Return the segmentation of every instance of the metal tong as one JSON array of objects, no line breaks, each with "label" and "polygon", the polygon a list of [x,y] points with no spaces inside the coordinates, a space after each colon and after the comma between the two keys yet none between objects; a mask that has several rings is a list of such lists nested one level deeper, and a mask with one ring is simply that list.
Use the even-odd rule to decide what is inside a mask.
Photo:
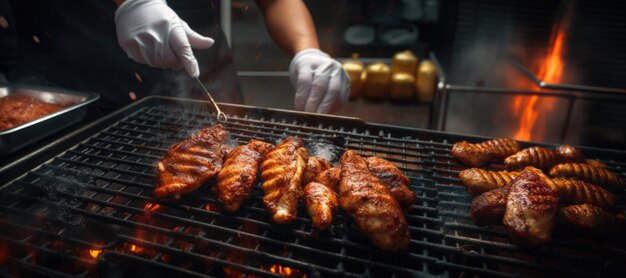
[{"label": "metal tong", "polygon": [[195,78],[195,79],[200,86],[204,91],[209,98],[215,109],[217,113],[217,121],[220,122],[225,122],[227,121],[227,117],[225,113],[222,112],[217,104],[209,92],[203,84],[199,79],[200,78]]}]

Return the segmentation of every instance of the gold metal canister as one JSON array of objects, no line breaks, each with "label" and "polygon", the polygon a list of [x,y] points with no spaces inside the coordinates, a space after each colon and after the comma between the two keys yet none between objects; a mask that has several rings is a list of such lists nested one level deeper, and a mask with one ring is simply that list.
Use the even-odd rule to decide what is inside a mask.
[{"label": "gold metal canister", "polygon": [[347,61],[343,63],[343,68],[347,73],[349,77],[351,82],[350,87],[350,98],[354,98],[358,97],[361,93],[362,88],[363,84],[362,76],[364,71],[364,67],[362,63],[358,59],[358,55],[352,54],[352,59]]},{"label": "gold metal canister", "polygon": [[390,99],[397,101],[408,101],[414,98],[415,84],[415,80],[412,74],[401,72],[392,74],[391,83],[390,95]]},{"label": "gold metal canister", "polygon": [[418,63],[418,60],[414,53],[409,50],[404,50],[406,51],[399,52],[394,55],[392,59],[391,72],[392,74],[401,73],[407,73],[414,77]]},{"label": "gold metal canister", "polygon": [[425,60],[419,64],[416,75],[416,89],[417,97],[418,101],[423,102],[432,102],[436,90],[437,78],[437,68],[431,61]]},{"label": "gold metal canister", "polygon": [[380,62],[368,65],[364,74],[364,88],[363,92],[365,97],[372,99],[383,99],[387,97],[389,93],[390,81],[391,74],[390,73],[390,68],[385,64]]}]

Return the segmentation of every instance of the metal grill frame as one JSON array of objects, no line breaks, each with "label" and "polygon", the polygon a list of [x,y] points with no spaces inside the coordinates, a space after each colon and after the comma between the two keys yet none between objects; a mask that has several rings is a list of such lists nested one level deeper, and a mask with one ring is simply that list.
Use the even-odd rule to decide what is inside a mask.
[{"label": "metal grill frame", "polygon": [[[607,273],[599,271],[555,269],[553,264],[494,254],[489,250],[508,251],[519,254],[535,254],[534,258],[545,256],[546,250],[525,250],[502,240],[503,231],[477,227],[468,221],[468,197],[456,176],[462,167],[448,154],[451,144],[460,140],[479,141],[485,138],[367,123],[357,119],[226,104],[220,104],[232,120],[225,126],[242,144],[252,138],[274,140],[285,135],[297,135],[308,141],[325,141],[341,149],[348,147],[363,155],[377,155],[395,162],[412,180],[411,188],[418,194],[418,201],[407,215],[411,233],[410,251],[403,254],[383,254],[360,235],[349,219],[340,212],[329,233],[313,234],[308,217],[302,208],[295,223],[287,226],[272,225],[261,201],[261,193],[257,186],[253,199],[234,215],[218,212],[206,204],[218,204],[207,186],[180,202],[158,201],[152,197],[152,171],[154,163],[176,142],[185,138],[188,132],[208,124],[205,102],[151,96],[62,138],[0,170],[0,215],[0,249],[18,250],[7,256],[4,271],[63,276],[68,274],[45,267],[52,262],[70,262],[81,267],[69,271],[71,275],[88,276],[108,271],[174,273],[192,276],[226,276],[224,268],[259,276],[276,276],[267,268],[274,264],[295,268],[310,276],[384,276],[397,277],[420,276],[462,276],[466,274],[509,276],[517,274],[555,273],[593,276]],[[626,152],[584,148],[583,153],[591,158],[599,158],[623,177],[626,170]],[[191,118],[183,119],[166,113],[149,114],[162,105],[182,107]],[[597,248],[601,256],[623,256],[626,251],[624,240],[610,248]],[[554,245],[590,247],[594,245],[557,237]],[[156,251],[148,254],[128,252],[131,245]],[[106,250],[96,259],[89,258],[85,251]],[[161,205],[161,209],[154,212],[144,209],[148,203]],[[150,115],[162,117],[157,126],[148,124]],[[10,215],[18,215],[34,221],[14,221]],[[172,259],[184,258],[191,266]],[[575,256],[563,255],[564,259],[582,259]],[[76,236],[78,232],[86,232],[90,235]],[[141,147],[140,141],[152,144]],[[164,264],[164,255],[171,259]],[[107,235],[97,234],[100,229]]]}]

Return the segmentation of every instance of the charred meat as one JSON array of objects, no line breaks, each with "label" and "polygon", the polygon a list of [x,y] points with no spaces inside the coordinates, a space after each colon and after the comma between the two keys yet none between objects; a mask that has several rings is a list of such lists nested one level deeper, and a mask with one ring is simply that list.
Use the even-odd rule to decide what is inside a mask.
[{"label": "charred meat", "polygon": [[194,191],[204,183],[208,181],[221,170],[224,157],[229,152],[230,148],[225,142],[229,132],[220,124],[203,129],[186,140],[172,147],[161,161],[157,163],[156,177],[157,181],[157,185],[154,191],[155,198],[163,198],[172,196],[176,199],[183,195]]},{"label": "charred meat", "polygon": [[563,145],[554,150],[541,147],[532,147],[524,149],[506,158],[505,163],[506,169],[510,171],[522,169],[528,166],[532,166],[541,169],[546,170],[555,165],[561,163],[583,161],[583,158],[578,149],[568,145]]},{"label": "charred meat", "polygon": [[516,140],[505,138],[499,138],[473,144],[466,141],[463,141],[455,143],[451,151],[452,155],[461,162],[467,165],[474,167],[481,166],[491,161],[504,159],[506,157],[513,154],[519,150],[519,145]]},{"label": "charred meat", "polygon": [[273,148],[273,145],[261,141],[251,140],[248,144],[237,147],[227,155],[222,169],[217,176],[217,182],[214,190],[220,202],[222,203],[225,210],[232,213],[237,211],[243,202],[250,198],[255,183],[257,179],[257,174],[263,155]]},{"label": "charred meat", "polygon": [[623,190],[623,182],[619,177],[609,170],[603,167],[599,167],[584,163],[562,163],[551,168],[549,174],[551,177],[570,178],[582,180],[605,188],[614,191],[619,190]]},{"label": "charred meat", "polygon": [[409,187],[410,183],[410,179],[404,175],[400,169],[399,169],[391,162],[382,158],[376,157],[368,157],[366,160],[368,168],[373,175],[380,179],[380,180],[390,191],[393,197],[396,199],[403,209],[408,209],[416,202],[416,194]]},{"label": "charred meat", "polygon": [[368,170],[366,160],[350,150],[346,150],[341,159],[341,175],[339,199],[341,206],[355,221],[361,232],[368,237],[375,246],[387,251],[399,251],[408,249],[410,237],[408,226],[400,206],[386,186]]},{"label": "charred meat", "polygon": [[540,245],[550,240],[558,211],[558,205],[559,201],[557,196],[551,188],[552,181],[538,169],[531,167],[527,167],[517,178],[513,180],[509,186],[509,192],[507,199],[503,223],[507,228],[510,237],[516,242],[531,245]]},{"label": "charred meat", "polygon": [[306,169],[308,157],[308,152],[303,146],[302,141],[296,137],[287,137],[278,145],[272,150],[265,155],[261,168],[261,172],[263,183],[261,184],[265,194],[263,201],[265,205],[270,213],[272,222],[279,224],[285,224],[296,220],[298,203],[302,195],[302,178]]},{"label": "charred meat", "polygon": [[328,187],[322,184],[314,182],[309,182],[304,188],[304,195],[303,197],[304,205],[312,221],[312,226],[318,230],[325,230],[332,222],[334,213],[338,209],[339,205],[338,199],[335,192]]}]

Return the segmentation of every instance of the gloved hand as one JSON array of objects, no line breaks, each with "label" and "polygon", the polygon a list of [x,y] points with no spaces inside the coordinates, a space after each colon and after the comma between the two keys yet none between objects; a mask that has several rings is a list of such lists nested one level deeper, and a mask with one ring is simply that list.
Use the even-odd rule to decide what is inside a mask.
[{"label": "gloved hand", "polygon": [[349,99],[350,81],[347,74],[340,63],[333,59],[327,54],[317,49],[305,49],[296,54],[292,60],[289,69],[291,81],[296,90],[295,99],[295,108],[309,112],[326,113],[335,111],[341,107]]},{"label": "gloved hand", "polygon": [[193,77],[199,76],[199,70],[197,61],[192,51],[192,47],[202,49],[211,47],[215,41],[211,38],[202,36],[194,31],[168,6],[164,0],[127,0],[119,6],[115,14],[115,20],[118,43],[130,58],[137,62],[160,68],[173,69],[179,69],[184,68],[187,73]]}]

